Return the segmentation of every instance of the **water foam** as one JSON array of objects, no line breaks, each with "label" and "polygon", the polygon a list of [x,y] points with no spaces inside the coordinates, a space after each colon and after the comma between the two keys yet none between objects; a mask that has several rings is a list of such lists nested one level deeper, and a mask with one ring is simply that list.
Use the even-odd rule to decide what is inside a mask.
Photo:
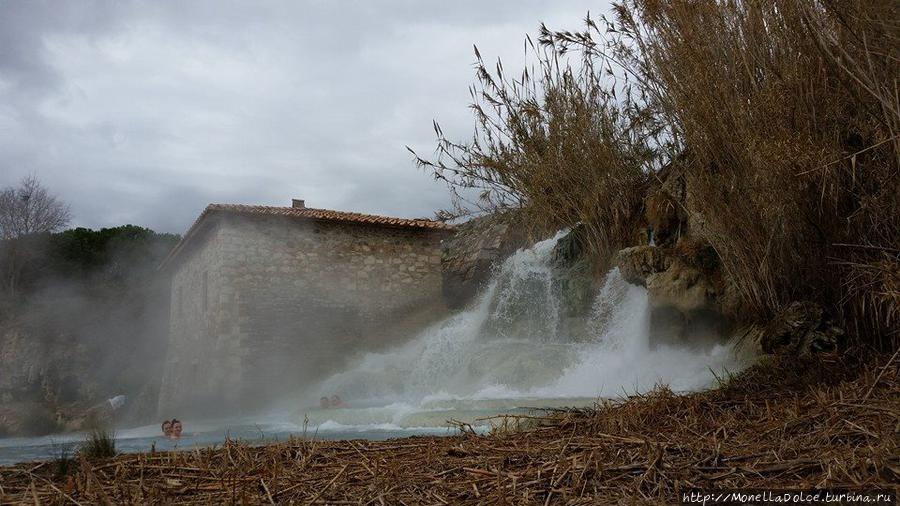
[{"label": "water foam", "polygon": [[[387,353],[369,354],[351,368],[326,380],[321,386],[322,393],[339,392],[346,400],[397,407],[395,417],[382,412],[369,422],[400,427],[432,419],[449,411],[485,412],[498,411],[528,402],[531,407],[561,399],[612,397],[646,391],[660,384],[677,391],[699,390],[714,384],[716,375],[740,370],[751,362],[736,352],[732,343],[705,344],[686,342],[675,346],[650,343],[650,309],[646,289],[627,283],[616,268],[609,271],[597,295],[587,327],[590,339],[564,334],[561,323],[561,295],[552,256],[553,248],[566,231],[562,231],[551,238],[514,253],[500,267],[471,307],[429,328],[405,346]],[[329,422],[357,426],[374,413],[355,409],[330,414]],[[468,407],[464,401],[480,401]]]}]

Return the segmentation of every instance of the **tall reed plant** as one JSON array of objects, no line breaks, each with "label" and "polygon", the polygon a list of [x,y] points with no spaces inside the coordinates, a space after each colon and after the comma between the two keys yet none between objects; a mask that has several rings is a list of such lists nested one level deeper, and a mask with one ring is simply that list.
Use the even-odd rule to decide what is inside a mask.
[{"label": "tall reed plant", "polygon": [[586,18],[582,31],[554,31],[542,26],[538,43],[527,43],[534,65],[512,80],[499,63],[491,70],[477,54],[477,81],[472,90],[476,127],[473,139],[463,144],[447,140],[436,124],[439,141],[436,157],[416,159],[458,192],[458,210],[488,211],[508,207],[521,208],[539,227],[585,222],[597,254],[604,255],[633,241],[649,183],[662,176],[683,178],[687,192],[677,200],[690,225],[689,233],[709,243],[717,253],[727,279],[737,288],[742,304],[738,319],[765,320],[793,300],[808,299],[824,304],[856,343],[894,349],[900,342],[900,58],[900,4],[890,0],[745,0],[691,1],[627,0],[614,6],[611,17]]}]

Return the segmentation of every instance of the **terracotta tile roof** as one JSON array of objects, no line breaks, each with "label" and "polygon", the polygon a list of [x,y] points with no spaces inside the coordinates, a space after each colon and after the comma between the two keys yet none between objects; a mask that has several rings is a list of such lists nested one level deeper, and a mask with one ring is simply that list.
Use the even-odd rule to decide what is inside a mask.
[{"label": "terracotta tile roof", "polygon": [[410,219],[322,209],[308,208],[262,206],[231,204],[210,204],[202,213],[200,218],[207,214],[214,212],[227,212],[245,214],[282,216],[320,220],[348,222],[363,224],[381,225],[395,227],[403,227],[452,230],[454,226],[443,222],[426,219]]},{"label": "terracotta tile roof", "polygon": [[340,222],[386,227],[407,228],[449,232],[455,230],[455,226],[444,222],[426,219],[410,219],[312,208],[264,206],[232,204],[209,204],[191,226],[182,239],[161,263],[160,269],[164,269],[172,263],[175,259],[198,232],[204,219],[213,214],[233,214],[275,216],[282,216],[292,218]]}]

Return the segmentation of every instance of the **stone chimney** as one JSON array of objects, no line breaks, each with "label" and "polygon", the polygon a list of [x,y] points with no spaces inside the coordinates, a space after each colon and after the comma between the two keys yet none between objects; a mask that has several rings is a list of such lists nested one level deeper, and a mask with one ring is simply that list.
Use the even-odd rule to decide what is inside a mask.
[{"label": "stone chimney", "polygon": [[305,201],[302,199],[292,199],[292,208],[303,209],[305,208]]}]

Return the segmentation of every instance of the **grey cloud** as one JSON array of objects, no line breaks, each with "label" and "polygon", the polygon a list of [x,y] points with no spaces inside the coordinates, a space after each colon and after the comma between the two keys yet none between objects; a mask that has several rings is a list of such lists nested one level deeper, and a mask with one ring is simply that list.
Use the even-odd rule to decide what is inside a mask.
[{"label": "grey cloud", "polygon": [[540,21],[566,28],[578,27],[586,12],[606,9],[589,1],[428,2],[399,0],[379,2],[286,1],[282,2],[135,2],[121,1],[32,2],[0,1],[0,186],[12,184],[31,172],[72,205],[76,225],[97,227],[130,223],[181,233],[208,202],[235,202],[286,205],[293,196],[303,197],[313,206],[406,216],[429,216],[450,202],[445,188],[414,167],[405,144],[427,153],[434,148],[431,119],[438,118],[447,133],[461,139],[471,136],[467,86],[472,80],[472,44],[477,44],[485,57],[502,56],[510,69],[521,64],[523,35],[535,32]]}]

